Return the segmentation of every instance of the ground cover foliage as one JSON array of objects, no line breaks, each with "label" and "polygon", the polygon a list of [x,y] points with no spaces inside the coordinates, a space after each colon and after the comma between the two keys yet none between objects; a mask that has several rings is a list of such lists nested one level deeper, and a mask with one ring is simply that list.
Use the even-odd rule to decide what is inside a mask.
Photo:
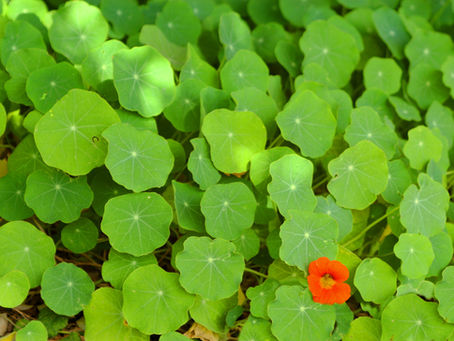
[{"label": "ground cover foliage", "polygon": [[[454,340],[454,269],[452,265],[454,229],[453,185],[454,97],[454,2],[447,0],[211,0],[90,0],[82,1],[2,0],[0,10],[0,335],[7,340],[156,340],[169,341],[198,340],[312,340]],[[335,294],[336,284],[342,285],[342,297]],[[322,298],[332,289],[331,302]]]}]

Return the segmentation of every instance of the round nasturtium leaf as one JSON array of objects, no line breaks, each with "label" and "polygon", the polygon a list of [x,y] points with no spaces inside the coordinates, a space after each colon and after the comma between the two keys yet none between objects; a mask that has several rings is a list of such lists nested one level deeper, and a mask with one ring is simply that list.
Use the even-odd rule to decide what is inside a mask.
[{"label": "round nasturtium leaf", "polygon": [[450,55],[454,52],[454,46],[450,36],[447,34],[439,32],[422,30],[418,30],[413,34],[412,38],[405,47],[405,54],[409,59],[411,67],[415,66],[420,63],[425,63],[437,69],[439,69],[441,65],[446,59]]},{"label": "round nasturtium leaf", "polygon": [[194,302],[194,296],[187,293],[180,285],[178,281],[179,276],[175,273],[170,273],[165,271],[157,265],[151,264],[137,269],[132,272],[125,281],[123,287],[123,313],[129,325],[137,329],[146,334],[163,334],[175,330],[188,321],[188,311]]},{"label": "round nasturtium leaf", "polygon": [[352,110],[351,115],[351,124],[346,128],[344,138],[349,143],[350,147],[363,140],[369,140],[382,149],[385,153],[388,159],[391,159],[396,152],[397,136],[393,129],[384,123],[376,111],[370,107],[364,106]]},{"label": "round nasturtium leaf", "polygon": [[238,238],[232,241],[235,245],[238,253],[242,254],[245,259],[249,260],[258,254],[260,249],[260,239],[257,234],[253,229],[244,230]]},{"label": "round nasturtium leaf", "polygon": [[121,289],[126,278],[136,269],[142,266],[153,264],[157,264],[156,257],[152,254],[148,254],[143,256],[137,257],[133,256],[129,254],[117,252],[115,249],[111,248],[109,255],[108,260],[103,263],[102,268],[102,276],[105,281],[110,282],[113,287],[117,289]]},{"label": "round nasturtium leaf", "polygon": [[336,203],[342,207],[361,210],[373,203],[376,199],[377,195],[383,192],[386,188],[388,180],[388,167],[385,153],[378,147],[370,141],[364,140],[359,142],[354,146],[347,149],[338,157],[329,162],[328,167],[329,173],[333,177],[327,185],[329,192],[336,198]]},{"label": "round nasturtium leaf", "polygon": [[280,258],[288,264],[297,266],[301,270],[305,271],[309,263],[323,256],[331,259],[335,259],[338,251],[337,245],[335,241],[338,235],[338,225],[335,219],[322,213],[291,211],[290,218],[285,221],[281,226],[279,235],[282,241],[282,244],[279,251]]},{"label": "round nasturtium leaf", "polygon": [[88,184],[85,176],[73,178],[64,173],[54,169],[47,170],[37,170],[28,176],[24,198],[27,205],[34,210],[35,213],[40,220],[50,224],[59,220],[66,223],[73,222],[79,218],[82,210],[90,207],[93,199],[93,193]]},{"label": "round nasturtium leaf", "polygon": [[437,311],[438,304],[434,302],[427,302],[415,294],[406,294],[408,295],[399,296],[392,300],[385,308],[382,313],[382,336],[381,340],[447,340],[452,332],[452,326],[446,323],[440,316]]},{"label": "round nasturtium leaf", "polygon": [[27,80],[26,87],[27,96],[31,99],[36,109],[44,113],[51,109],[54,104],[70,90],[74,88],[83,88],[82,80],[79,72],[70,64],[66,62],[62,62],[57,64],[35,70],[29,76]]},{"label": "round nasturtium leaf", "polygon": [[274,53],[278,62],[283,66],[290,76],[295,77],[300,73],[302,59],[303,59],[302,53],[297,45],[288,41],[284,40],[280,40],[275,46]]},{"label": "round nasturtium leaf", "polygon": [[103,219],[101,223],[101,229],[109,238],[111,244],[118,252],[126,252],[135,256],[142,256],[150,253],[164,244],[167,240],[170,234],[169,227],[173,217],[171,206],[158,194],[153,192],[145,192],[143,193],[135,193],[118,196],[111,199],[106,203]]},{"label": "round nasturtium leaf", "polygon": [[31,288],[38,286],[41,281],[41,277],[44,271],[55,264],[55,255],[56,249],[52,239],[29,223],[24,221],[15,221],[4,224],[0,228],[0,277],[13,270],[18,270],[24,272],[29,279]]},{"label": "round nasturtium leaf", "polygon": [[311,161],[295,154],[291,154],[284,156],[270,164],[269,170],[272,180],[268,185],[268,191],[272,200],[277,203],[280,213],[287,218],[291,215],[291,210],[308,211],[313,211],[317,203],[312,187],[313,165]]},{"label": "round nasturtium leaf", "polygon": [[47,330],[45,326],[40,320],[34,320],[29,322],[26,326],[18,331],[15,336],[15,341],[44,341],[48,340],[48,334]]},{"label": "round nasturtium leaf", "polygon": [[188,341],[192,340],[190,339],[186,336],[180,333],[174,331],[167,333],[166,333],[160,336],[159,341]]},{"label": "round nasturtium leaf", "polygon": [[454,285],[454,266],[449,266],[444,269],[442,274],[443,278],[436,283],[434,291],[435,298],[439,301],[438,311],[442,317],[446,319],[450,323],[454,322],[454,307],[452,304],[454,293],[452,289]]},{"label": "round nasturtium leaf", "polygon": [[205,116],[201,130],[208,142],[210,149],[212,162],[217,169],[225,173],[239,173],[247,171],[247,167],[250,160],[253,155],[263,150],[266,142],[266,129],[262,121],[255,113],[246,111],[242,112],[237,112],[226,109],[216,109]]},{"label": "round nasturtium leaf", "polygon": [[173,70],[169,61],[164,57],[154,48],[150,46],[135,47],[130,50],[121,50],[113,55],[113,75],[115,88],[117,89],[120,103],[125,109],[137,111],[143,116],[148,117],[155,116],[161,113],[165,107],[171,103],[175,95],[175,87]]},{"label": "round nasturtium leaf", "polygon": [[283,138],[297,145],[300,149],[302,154],[313,158],[323,156],[332,145],[333,140],[336,129],[336,120],[333,115],[330,107],[328,103],[319,97],[314,92],[307,90],[299,91],[294,94],[281,112],[276,116],[276,121],[281,131]]},{"label": "round nasturtium leaf", "polygon": [[442,82],[442,72],[427,63],[420,63],[410,69],[409,74],[409,78],[407,90],[409,96],[416,101],[416,102],[421,109],[426,109],[435,101],[442,103],[449,97],[450,91]]},{"label": "round nasturtium leaf", "polygon": [[317,205],[315,208],[314,212],[323,213],[330,216],[336,220],[338,224],[339,234],[337,239],[340,241],[352,231],[353,225],[353,218],[352,211],[338,206],[332,196],[328,195],[327,197],[317,196]]},{"label": "round nasturtium leaf", "polygon": [[388,166],[389,172],[388,179],[388,183],[385,191],[381,194],[384,200],[392,204],[397,205],[401,202],[405,191],[412,183],[412,178],[409,167],[400,159],[389,161]]},{"label": "round nasturtium leaf", "polygon": [[269,278],[271,279],[267,279],[262,283],[254,287],[249,287],[246,292],[247,299],[250,299],[250,311],[253,316],[268,319],[268,314],[267,309],[268,305],[271,301],[275,299],[275,292],[279,285],[279,281]]},{"label": "round nasturtium leaf", "polygon": [[273,334],[280,340],[292,340],[296,341],[317,340],[328,340],[333,329],[336,317],[335,307],[331,305],[322,305],[313,301],[310,291],[299,286],[293,286],[283,285],[275,291],[276,299],[268,305],[268,314],[272,322],[271,329]]},{"label": "round nasturtium leaf", "polygon": [[92,292],[95,290],[95,285],[89,276],[85,271],[71,263],[66,263],[62,262],[54,267],[49,268],[44,272],[41,283],[41,296],[47,306],[59,315],[73,316],[80,312],[90,301]]},{"label": "round nasturtium leaf", "polygon": [[7,175],[0,178],[0,201],[3,205],[0,205],[0,217],[8,221],[11,221],[29,218],[34,214],[32,209],[25,204],[24,197],[25,189],[26,187],[25,178],[19,176],[13,172],[9,172]]},{"label": "round nasturtium leaf", "polygon": [[271,324],[269,321],[251,316],[249,316],[245,324],[242,326],[238,341],[249,341],[253,340],[272,341],[277,341],[277,340],[271,331]]},{"label": "round nasturtium leaf", "polygon": [[108,287],[102,287],[93,293],[89,304],[84,308],[85,326],[85,331],[84,336],[87,341],[100,341],[123,340],[144,341],[149,339],[149,336],[142,334],[137,330],[127,325],[124,318],[122,310],[123,302],[122,292]]},{"label": "round nasturtium leaf", "polygon": [[7,116],[6,111],[3,105],[4,104],[0,104],[0,137],[3,135],[6,129],[7,121]]},{"label": "round nasturtium leaf", "polygon": [[453,143],[454,137],[454,123],[453,112],[449,107],[441,105],[439,102],[433,102],[426,113],[425,119],[426,125],[430,128],[434,130],[439,129],[443,136],[447,138],[448,147],[451,148]]},{"label": "round nasturtium leaf", "polygon": [[299,45],[304,54],[303,66],[313,63],[317,64],[327,71],[331,80],[339,87],[345,86],[348,82],[353,71],[358,63],[360,58],[360,54],[353,36],[337,27],[332,23],[321,20],[316,20],[308,25],[306,30],[299,41]]},{"label": "round nasturtium leaf", "polygon": [[397,274],[390,265],[378,258],[366,258],[361,263],[356,270],[354,278],[354,285],[359,291],[362,298],[366,301],[370,301],[379,304],[392,297],[396,290]]},{"label": "round nasturtium leaf", "polygon": [[112,176],[113,180],[127,188],[136,192],[143,191],[155,187],[160,187],[165,184],[174,164],[174,157],[166,140],[158,134],[148,130],[139,130],[126,123],[118,123],[105,130],[102,135],[108,142],[108,152],[105,160],[105,164]]},{"label": "round nasturtium leaf", "polygon": [[451,92],[451,96],[452,95],[454,94],[454,55],[449,55],[442,64],[441,66],[441,70],[443,74],[442,80],[445,85],[450,88]]},{"label": "round nasturtium leaf", "polygon": [[253,45],[251,33],[248,24],[242,20],[239,14],[232,11],[229,11],[221,15],[219,21],[219,37],[220,41],[224,46],[224,51],[226,59],[229,60],[240,50],[253,50]]},{"label": "round nasturtium leaf", "polygon": [[404,233],[399,236],[399,240],[394,247],[394,252],[397,257],[402,260],[401,271],[406,276],[413,279],[423,277],[427,274],[434,259],[434,252],[429,238],[423,235],[410,233]]},{"label": "round nasturtium leaf", "polygon": [[98,229],[94,223],[90,219],[82,217],[77,220],[67,225],[62,229],[61,234],[61,240],[64,246],[70,250],[75,253],[83,253],[88,251],[92,249],[96,246],[98,237]]},{"label": "round nasturtium leaf", "polygon": [[8,162],[8,171],[16,177],[24,178],[24,181],[28,175],[34,171],[38,169],[46,169],[48,168],[44,163],[36,146],[33,137],[33,135],[29,134],[21,140],[21,141],[16,147],[11,155],[9,155]]},{"label": "round nasturtium leaf", "polygon": [[102,12],[106,19],[108,19],[113,25],[114,32],[122,36],[123,34],[132,35],[138,32],[144,23],[144,17],[142,9],[139,6],[136,0],[102,0],[100,6]]},{"label": "round nasturtium leaf", "polygon": [[394,59],[389,58],[385,58],[372,57],[368,61],[364,68],[364,84],[366,88],[378,88],[383,91],[389,95],[393,94],[399,91],[401,84],[402,71],[398,64],[396,63]]},{"label": "round nasturtium leaf", "polygon": [[268,86],[269,70],[267,66],[264,62],[255,52],[247,50],[241,50],[236,53],[234,57],[225,63],[220,72],[220,78],[223,89],[229,93],[248,87],[254,87],[265,92]]},{"label": "round nasturtium leaf", "polygon": [[208,188],[203,195],[200,203],[201,211],[205,217],[205,225],[207,233],[213,237],[218,238],[222,238],[228,240],[233,240],[239,237],[243,231],[251,227],[254,221],[255,212],[257,205],[254,195],[250,189],[242,182],[233,182],[226,184],[216,184]]},{"label": "round nasturtium leaf", "polygon": [[[292,41],[291,35],[286,31],[282,25],[276,22],[268,22],[270,23],[261,24],[255,27],[252,33],[252,35],[256,51],[263,59],[266,63],[272,63],[276,62],[275,49],[276,46],[279,41]],[[294,45],[296,49],[298,45]]]},{"label": "round nasturtium leaf", "polygon": [[172,185],[174,192],[174,200],[176,213],[179,226],[186,230],[188,230],[203,233],[205,224],[204,217],[201,211],[200,203],[203,196],[203,191],[202,191],[196,187],[186,183],[181,183],[176,181],[172,181]]},{"label": "round nasturtium leaf", "polygon": [[87,55],[89,51],[101,45],[107,37],[109,27],[99,8],[91,5],[84,1],[71,1],[66,3],[57,10],[52,17],[52,24],[49,29],[49,38],[52,48],[66,57],[74,64],[80,64]]},{"label": "round nasturtium leaf", "polygon": [[190,154],[188,159],[187,168],[191,173],[195,182],[199,185],[199,187],[203,190],[207,188],[212,185],[216,184],[221,178],[221,176],[214,166],[210,158],[209,146],[205,139],[203,137],[191,139],[190,141],[194,149]]},{"label": "round nasturtium leaf", "polygon": [[207,237],[189,237],[184,243],[184,250],[177,254],[175,262],[177,268],[180,272],[180,283],[188,292],[197,294],[205,298],[212,300],[217,300],[232,296],[238,289],[241,282],[245,265],[243,257],[236,253],[234,244],[228,241],[221,239],[212,240]]},{"label": "round nasturtium leaf", "polygon": [[29,23],[23,20],[15,20],[7,23],[4,28],[3,38],[0,44],[0,54],[2,63],[6,66],[8,60],[13,52],[26,48],[36,48],[45,50],[46,48],[43,38],[39,30]]},{"label": "round nasturtium leaf", "polygon": [[435,258],[430,267],[427,277],[436,276],[440,276],[441,272],[450,262],[453,256],[453,242],[451,236],[446,232],[441,232],[430,237],[430,241],[432,245],[433,250],[436,250]]},{"label": "round nasturtium leaf", "polygon": [[209,86],[215,87],[219,87],[219,78],[217,70],[202,58],[199,56],[199,52],[192,45],[188,45],[187,58],[184,64],[181,69],[179,76],[179,81],[182,83],[190,79],[195,79],[201,81]]},{"label": "round nasturtium leaf", "polygon": [[400,205],[400,220],[403,226],[405,226],[408,232],[413,233],[420,233],[428,237],[430,237],[440,232],[445,228],[446,220],[446,213],[449,207],[449,192],[439,183],[426,174],[421,173],[418,177],[418,182],[419,188],[413,184],[408,187],[404,193],[402,201]]},{"label": "round nasturtium leaf", "polygon": [[72,89],[53,106],[51,110],[44,115],[36,125],[34,134],[36,145],[42,156],[45,163],[50,166],[61,169],[71,175],[83,175],[89,173],[92,169],[103,165],[107,150],[107,142],[101,136],[102,131],[112,124],[119,122],[119,117],[106,101],[94,92],[78,89]]},{"label": "round nasturtium leaf", "polygon": [[156,24],[159,28],[171,42],[179,45],[184,46],[188,43],[196,44],[201,32],[201,26],[200,21],[194,13],[192,8],[186,1],[180,0],[174,0],[166,3],[161,12],[157,15]]},{"label": "round nasturtium leaf", "polygon": [[28,276],[21,271],[13,270],[0,277],[0,306],[6,308],[13,308],[21,304],[26,298],[28,294],[30,287]]},{"label": "round nasturtium leaf", "polygon": [[421,119],[420,113],[416,107],[402,99],[402,98],[395,96],[389,96],[388,100],[391,103],[395,110],[398,116],[402,119],[408,121],[420,121]]},{"label": "round nasturtium leaf", "polygon": [[421,125],[411,129],[408,132],[408,139],[403,148],[404,155],[409,159],[411,167],[419,170],[423,168],[426,163],[431,160],[438,161],[440,160],[442,153],[443,145],[441,140],[434,134],[430,128]]}]

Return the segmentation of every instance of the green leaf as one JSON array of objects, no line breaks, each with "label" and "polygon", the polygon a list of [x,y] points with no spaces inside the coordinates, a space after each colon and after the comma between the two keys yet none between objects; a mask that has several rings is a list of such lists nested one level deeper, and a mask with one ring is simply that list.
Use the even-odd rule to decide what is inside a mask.
[{"label": "green leaf", "polygon": [[388,99],[394,108],[398,116],[402,119],[408,121],[420,121],[421,117],[419,112],[417,108],[399,97],[395,96],[390,96]]},{"label": "green leaf", "polygon": [[400,219],[402,223],[410,233],[420,233],[429,237],[443,230],[446,222],[446,213],[449,207],[449,194],[441,184],[433,180],[426,174],[420,173],[418,180],[419,189],[414,185],[410,185],[406,190],[400,206]]},{"label": "green leaf", "polygon": [[4,107],[2,103],[0,106],[0,137],[5,133],[7,122],[7,115]]},{"label": "green leaf", "polygon": [[151,264],[157,264],[157,258],[152,254],[148,254],[144,256],[137,257],[124,253],[118,253],[115,249],[111,248],[109,254],[108,260],[103,263],[102,268],[102,276],[105,281],[110,282],[113,287],[117,289],[121,289],[125,280],[128,276],[132,272],[139,267]]},{"label": "green leaf", "polygon": [[389,174],[388,175],[388,183],[385,191],[381,194],[384,200],[392,204],[397,205],[401,202],[405,191],[412,183],[412,178],[409,167],[401,160],[397,159],[398,160],[393,160],[388,163]]},{"label": "green leaf", "polygon": [[278,280],[281,284],[296,285],[294,284],[300,285],[307,286],[306,273],[293,266],[290,266],[286,263],[279,259],[277,259],[271,263],[268,269],[268,274],[270,279],[274,279]]},{"label": "green leaf", "polygon": [[361,316],[352,321],[350,328],[348,332],[344,337],[343,341],[354,341],[358,340],[371,341],[380,341],[381,333],[381,325],[379,320],[364,316]]},{"label": "green leaf", "polygon": [[453,114],[452,110],[448,107],[442,105],[438,102],[433,102],[428,109],[426,113],[425,120],[426,125],[432,130],[439,129],[443,136],[446,137],[448,146],[450,148],[452,147],[454,139],[454,121]]},{"label": "green leaf", "polygon": [[118,116],[108,103],[96,93],[79,89],[72,89],[55,104],[50,111],[45,114],[36,125],[34,137],[38,149],[47,165],[58,168],[74,176],[88,174],[92,169],[103,165],[107,150],[107,142],[101,137],[101,133],[109,126],[119,121]]},{"label": "green leaf", "polygon": [[338,247],[335,241],[338,235],[338,227],[337,223],[334,219],[324,214],[318,213],[295,211],[291,211],[290,218],[283,223],[280,228],[280,237],[282,241],[279,254],[281,259],[290,265],[295,265],[300,269],[305,271],[309,263],[323,256],[334,259],[338,251]]},{"label": "green leaf", "polygon": [[153,192],[145,192],[143,193],[127,194],[115,197],[109,200],[106,204],[103,219],[101,223],[101,229],[109,238],[111,244],[118,252],[126,252],[136,256],[142,256],[150,253],[160,246],[164,245],[170,234],[169,227],[173,217],[171,206],[158,194]]},{"label": "green leaf", "polygon": [[318,0],[311,0],[306,3],[302,7],[300,0],[279,0],[279,7],[285,19],[287,19],[293,26],[300,27],[304,26],[304,17],[310,9],[315,7],[317,8],[329,5],[329,1],[323,0],[322,1]]},{"label": "green leaf", "polygon": [[194,149],[190,154],[188,159],[187,168],[191,173],[195,182],[199,185],[202,190],[207,188],[212,185],[216,184],[221,178],[221,176],[214,166],[210,158],[209,151],[209,147],[206,141],[203,137],[191,139],[190,141]]},{"label": "green leaf", "polygon": [[272,322],[271,329],[273,334],[280,340],[293,340],[297,341],[310,340],[319,341],[328,340],[334,326],[336,315],[334,306],[320,304],[313,302],[311,295],[308,289],[304,289],[300,286],[291,286],[283,285],[276,290],[276,299],[268,305],[268,313]]},{"label": "green leaf", "polygon": [[174,157],[169,147],[168,143],[164,138],[157,134],[148,130],[138,130],[130,125],[125,123],[118,123],[105,130],[102,135],[108,142],[108,150],[105,164],[112,176],[113,180],[127,188],[136,192],[143,191],[155,187],[161,187],[165,184],[174,164]]},{"label": "green leaf", "polygon": [[364,209],[375,201],[378,194],[382,193],[386,188],[388,180],[388,168],[385,153],[371,142],[364,140],[347,149],[337,158],[331,161],[328,165],[329,174],[334,177],[329,182],[327,186],[329,191],[334,197],[338,205],[342,207],[356,209]]},{"label": "green leaf", "polygon": [[399,236],[399,240],[394,247],[394,251],[397,257],[402,260],[401,270],[404,275],[410,278],[418,278],[423,277],[428,273],[430,265],[431,265],[434,259],[434,253],[429,238],[423,235],[410,233],[404,233]]},{"label": "green leaf", "polygon": [[206,220],[205,225],[207,233],[213,237],[218,238],[222,238],[228,240],[233,240],[240,237],[245,230],[251,227],[254,221],[255,212],[257,204],[253,193],[246,185],[240,182],[234,182],[226,184],[218,184],[210,186],[203,195],[200,205],[203,214]]},{"label": "green leaf", "polygon": [[171,103],[175,95],[174,73],[168,60],[164,57],[154,48],[150,46],[141,46],[126,50],[121,50],[114,54],[113,59],[113,74],[114,84],[118,94],[120,103],[125,109],[138,111],[141,116],[148,117],[155,116],[162,112],[165,107]]},{"label": "green leaf", "polygon": [[44,163],[36,146],[32,134],[25,136],[21,141],[16,147],[13,152],[8,159],[8,171],[16,178],[22,178],[25,180],[28,175],[34,171],[38,169],[46,170],[48,168]]},{"label": "green leaf", "polygon": [[279,285],[279,281],[272,279],[267,279],[262,283],[254,287],[249,287],[246,292],[247,297],[251,300],[250,305],[250,311],[253,316],[258,317],[265,319],[269,319],[267,310],[268,304],[275,299],[275,292]]},{"label": "green leaf", "polygon": [[189,184],[177,182],[173,180],[172,184],[174,192],[174,200],[176,213],[179,226],[187,230],[203,233],[205,224],[204,217],[202,214],[200,204],[203,194],[199,189]]},{"label": "green leaf", "polygon": [[384,309],[382,315],[382,340],[392,339],[396,341],[409,339],[418,340],[432,339],[433,340],[446,340],[452,331],[452,327],[444,322],[438,314],[437,309],[437,304],[434,302],[427,302],[413,293],[408,295],[400,296],[391,301]]},{"label": "green leaf", "polygon": [[9,172],[6,176],[0,178],[0,201],[2,204],[0,207],[0,217],[8,221],[30,218],[34,214],[32,209],[25,204],[24,197],[26,184],[25,183],[25,179],[19,176],[13,172]]},{"label": "green leaf", "polygon": [[108,24],[102,15],[100,9],[83,1],[67,2],[56,11],[53,16],[52,24],[49,29],[49,38],[52,48],[66,57],[74,64],[80,64],[91,50],[102,45],[107,37],[108,29]]},{"label": "green leaf", "polygon": [[239,338],[238,340],[241,341],[261,340],[266,341],[277,341],[271,331],[271,324],[269,321],[249,316],[249,317],[245,324],[242,326]]},{"label": "green leaf", "polygon": [[30,287],[28,276],[21,271],[13,270],[0,277],[0,306],[7,308],[13,308],[21,304],[26,298],[28,294]]},{"label": "green leaf", "polygon": [[260,249],[260,239],[256,233],[253,229],[248,229],[243,231],[239,237],[233,241],[237,249],[237,252],[243,255],[246,260],[250,260],[250,259],[258,254]]},{"label": "green leaf", "polygon": [[384,123],[375,110],[374,110],[369,107],[362,107],[351,110],[351,123],[346,129],[344,139],[352,146],[363,140],[369,140],[382,149],[385,153],[388,159],[391,159],[395,153],[395,146],[397,143],[397,136],[393,130],[389,126]]},{"label": "green leaf", "polygon": [[269,73],[269,69],[262,59],[254,52],[247,50],[240,50],[229,60],[225,63],[220,72],[220,78],[223,89],[229,93],[248,87],[254,87],[265,92],[267,90]]},{"label": "green leaf", "polygon": [[87,341],[107,341],[116,339],[136,341],[144,340],[148,340],[149,336],[142,334],[137,330],[127,325],[122,312],[123,301],[122,292],[108,287],[103,287],[98,289],[92,294],[92,298],[89,304],[84,308],[85,326],[85,332],[84,336]]},{"label": "green leaf", "polygon": [[253,50],[253,45],[252,38],[249,27],[246,22],[242,20],[239,14],[231,11],[221,15],[219,23],[219,38],[224,47],[224,53],[227,60],[229,60],[240,50]]},{"label": "green leaf", "polygon": [[206,85],[202,81],[195,79],[190,79],[181,82],[176,88],[176,94],[173,100],[164,110],[164,115],[172,124],[176,129],[185,132],[189,132],[198,131],[200,128],[200,92]]},{"label": "green leaf", "polygon": [[419,170],[423,168],[426,163],[430,160],[438,161],[440,160],[443,146],[441,141],[437,138],[431,130],[425,126],[418,126],[408,131],[408,139],[403,148],[404,155],[409,159],[411,167]]},{"label": "green leaf", "polygon": [[448,56],[444,61],[441,66],[441,70],[443,74],[442,79],[443,83],[449,88],[451,89],[451,95],[453,95],[454,93],[454,56]]},{"label": "green leaf", "polygon": [[167,2],[163,9],[158,15],[155,23],[170,41],[178,45],[184,46],[188,43],[196,44],[201,32],[201,25],[199,20],[195,15],[192,8],[185,1],[179,0],[176,0]]},{"label": "green leaf", "polygon": [[126,34],[131,35],[138,32],[144,23],[143,13],[135,0],[102,0],[101,5],[101,10],[106,19],[108,19],[113,25],[113,30],[120,35]]},{"label": "green leaf", "polygon": [[303,58],[302,54],[299,48],[294,44],[290,42],[284,40],[280,40],[276,45],[274,51],[277,60],[286,70],[290,76],[295,77],[300,73],[300,68]]},{"label": "green leaf", "polygon": [[28,176],[24,198],[27,205],[33,210],[40,220],[49,223],[53,223],[59,220],[66,223],[73,222],[79,218],[82,210],[90,207],[93,197],[93,193],[88,184],[85,176],[73,178],[62,172],[52,169],[47,170],[36,170]]},{"label": "green leaf", "polygon": [[3,65],[6,65],[11,55],[16,51],[26,48],[36,48],[45,50],[46,46],[43,40],[41,33],[29,23],[23,20],[15,20],[7,23],[4,28],[4,34],[0,44],[0,54]]},{"label": "green leaf", "polygon": [[312,187],[313,165],[311,161],[295,154],[291,154],[284,156],[270,164],[269,170],[272,180],[268,185],[268,191],[272,200],[277,203],[280,213],[285,217],[290,217],[292,210],[305,211],[313,211],[317,203]]},{"label": "green leaf", "polygon": [[200,56],[195,47],[188,45],[187,58],[184,64],[181,69],[179,79],[181,83],[185,82],[186,80],[193,79],[199,80],[209,86],[215,87],[219,87],[219,82],[217,70],[212,66],[204,60]]},{"label": "green leaf", "polygon": [[351,211],[340,207],[337,205],[334,199],[331,195],[326,196],[328,197],[317,196],[317,205],[315,208],[314,212],[319,213],[323,213],[335,219],[338,224],[339,234],[337,238],[339,241],[341,240],[352,231],[353,225],[353,216]]},{"label": "green leaf", "polygon": [[378,258],[366,258],[361,263],[356,270],[354,278],[354,285],[359,291],[362,298],[366,301],[370,301],[379,304],[392,297],[396,290],[397,274],[390,265]]},{"label": "green leaf", "polygon": [[405,54],[410,62],[410,66],[413,67],[420,63],[425,63],[436,69],[440,69],[440,65],[444,62],[447,57],[454,52],[454,46],[450,36],[441,32],[418,30],[413,34],[412,38],[405,47]]},{"label": "green leaf", "polygon": [[257,115],[252,112],[237,112],[224,109],[217,109],[205,116],[202,126],[202,133],[206,138],[210,146],[211,158],[215,167],[219,170],[225,173],[240,173],[247,170],[247,166],[252,156],[256,153],[264,149],[266,141],[266,130],[264,124]]},{"label": "green leaf", "polygon": [[188,311],[194,302],[194,297],[183,290],[178,281],[179,277],[178,274],[164,271],[157,265],[153,264],[138,268],[131,273],[125,281],[123,287],[123,313],[129,325],[137,329],[146,334],[163,334],[177,329],[189,320]]},{"label": "green leaf", "polygon": [[345,86],[348,82],[352,73],[359,61],[360,55],[354,39],[350,34],[340,29],[333,24],[322,20],[317,20],[308,25],[299,42],[300,49],[304,52],[303,66],[313,63],[316,63],[326,70],[334,84],[339,87]]},{"label": "green leaf", "polygon": [[369,59],[364,68],[364,84],[366,88],[377,88],[381,90],[390,95],[395,93],[399,91],[401,85],[401,81],[402,71],[398,64],[396,63],[394,59],[388,58],[383,58],[373,57]]},{"label": "green leaf", "polygon": [[59,100],[70,90],[76,88],[83,88],[82,80],[79,73],[71,64],[64,62],[35,70],[29,76],[27,80],[26,87],[27,96],[31,99],[36,109],[44,113],[50,110],[55,103]]},{"label": "green leaf", "polygon": [[442,103],[449,97],[449,89],[445,87],[442,81],[442,73],[429,64],[424,63],[420,63],[409,70],[409,79],[407,91],[410,97],[415,100],[418,105],[421,109],[426,109],[435,101]]},{"label": "green leaf", "polygon": [[92,249],[96,246],[98,239],[98,229],[92,221],[84,217],[82,217],[77,220],[65,226],[61,232],[61,240],[64,246],[70,250],[75,253],[84,253]]},{"label": "green leaf", "polygon": [[222,239],[218,239],[212,240],[207,237],[189,237],[184,243],[184,250],[176,255],[176,268],[180,271],[180,283],[188,292],[196,294],[211,300],[217,300],[231,296],[237,291],[243,275],[244,267],[244,258],[236,253],[234,244]]},{"label": "green leaf", "polygon": [[247,3],[247,11],[249,15],[256,25],[271,22],[283,22],[283,18],[279,8],[279,0],[252,0]]},{"label": "green leaf", "polygon": [[18,331],[15,337],[15,341],[44,341],[48,340],[48,334],[46,328],[43,324],[42,322],[35,320],[30,322],[26,325],[26,326]]},{"label": "green leaf", "polygon": [[190,339],[184,335],[180,333],[176,332],[170,332],[165,334],[164,334],[158,339],[161,341],[189,341]]},{"label": "green leaf", "polygon": [[454,321],[454,313],[453,309],[452,300],[453,294],[452,289],[454,281],[454,266],[450,266],[445,268],[442,274],[443,276],[442,280],[438,281],[435,286],[435,296],[439,302],[438,311],[442,317],[451,323]]},{"label": "green leaf", "polygon": [[44,324],[50,337],[54,337],[63,329],[67,326],[69,318],[59,315],[55,313],[49,308],[45,307],[39,311],[39,315],[38,317],[40,321]]},{"label": "green leaf", "polygon": [[0,275],[4,275],[12,270],[18,270],[24,272],[29,279],[31,288],[38,286],[41,281],[41,277],[44,271],[55,264],[55,255],[56,249],[52,239],[29,223],[24,221],[15,221],[4,224],[0,228]]},{"label": "green leaf", "polygon": [[373,21],[378,34],[389,49],[395,58],[400,59],[404,58],[404,48],[410,39],[410,36],[405,28],[401,18],[396,11],[390,8],[384,6],[373,12]]},{"label": "green leaf", "polygon": [[47,306],[55,312],[61,315],[72,316],[78,313],[90,302],[92,292],[96,289],[94,283],[85,271],[71,263],[59,263],[59,264],[46,270],[43,275],[41,283],[41,296]]},{"label": "green leaf", "polygon": [[117,109],[116,111],[122,123],[127,123],[139,130],[150,130],[155,133],[158,133],[156,121],[153,117],[146,118],[136,114],[137,113],[133,112]]},{"label": "green leaf", "polygon": [[291,98],[282,111],[276,116],[276,121],[284,138],[297,145],[300,149],[303,155],[315,158],[324,155],[331,146],[336,128],[336,121],[327,102],[326,102],[310,91],[303,90],[295,93]]},{"label": "green leaf", "polygon": [[448,233],[444,232],[441,232],[430,237],[430,241],[432,245],[432,249],[436,251],[435,257],[429,269],[428,277],[433,276],[439,276],[441,272],[450,262],[453,256],[453,244],[452,239]]},{"label": "green leaf", "polygon": [[279,41],[291,41],[291,36],[284,28],[281,24],[274,22],[257,25],[252,33],[253,40],[256,51],[263,59],[266,63],[273,63],[277,61],[275,53],[275,49]]}]

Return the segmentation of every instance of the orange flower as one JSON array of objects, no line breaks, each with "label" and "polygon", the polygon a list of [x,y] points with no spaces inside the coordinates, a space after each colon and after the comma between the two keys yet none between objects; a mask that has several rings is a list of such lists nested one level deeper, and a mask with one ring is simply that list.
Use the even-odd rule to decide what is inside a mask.
[{"label": "orange flower", "polygon": [[314,302],[325,304],[332,304],[336,303],[341,304],[345,302],[350,297],[351,289],[349,285],[343,282],[347,280],[349,276],[348,268],[340,262],[335,260],[331,261],[326,257],[321,257],[309,264],[309,275],[307,278],[309,289],[312,294]]}]

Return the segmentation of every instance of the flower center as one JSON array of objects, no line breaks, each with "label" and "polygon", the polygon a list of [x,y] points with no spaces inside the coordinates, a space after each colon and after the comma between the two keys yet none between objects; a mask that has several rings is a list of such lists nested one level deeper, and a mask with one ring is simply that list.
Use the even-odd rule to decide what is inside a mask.
[{"label": "flower center", "polygon": [[320,279],[320,284],[323,289],[331,289],[334,284],[336,283],[331,274],[326,273],[328,274],[323,275]]}]

